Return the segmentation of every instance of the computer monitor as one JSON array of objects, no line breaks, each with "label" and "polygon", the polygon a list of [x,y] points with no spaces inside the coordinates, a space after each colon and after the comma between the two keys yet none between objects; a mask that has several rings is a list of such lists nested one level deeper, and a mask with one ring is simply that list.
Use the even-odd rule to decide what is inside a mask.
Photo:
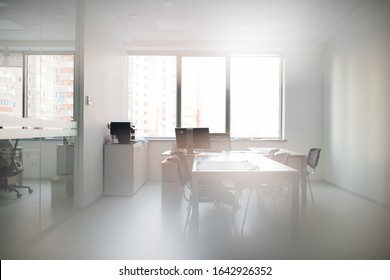
[{"label": "computer monitor", "polygon": [[175,130],[176,138],[176,142],[177,148],[182,149],[186,149],[187,153],[193,153],[194,149],[210,149],[210,143],[209,128],[176,128]]},{"label": "computer monitor", "polygon": [[210,141],[209,128],[193,128],[193,143],[194,149],[210,149]]},{"label": "computer monitor", "polygon": [[175,128],[176,140],[176,145],[178,149],[186,149],[187,147],[187,128]]}]

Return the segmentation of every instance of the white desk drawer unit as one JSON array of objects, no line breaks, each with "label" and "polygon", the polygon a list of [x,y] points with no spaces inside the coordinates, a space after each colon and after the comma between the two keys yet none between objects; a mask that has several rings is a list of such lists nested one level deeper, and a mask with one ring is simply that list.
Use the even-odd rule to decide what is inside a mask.
[{"label": "white desk drawer unit", "polygon": [[148,174],[148,168],[147,164],[148,156],[148,146],[147,142],[137,142],[132,144],[108,144],[104,145],[104,195],[121,196],[130,196],[135,194],[142,186],[146,182]]}]

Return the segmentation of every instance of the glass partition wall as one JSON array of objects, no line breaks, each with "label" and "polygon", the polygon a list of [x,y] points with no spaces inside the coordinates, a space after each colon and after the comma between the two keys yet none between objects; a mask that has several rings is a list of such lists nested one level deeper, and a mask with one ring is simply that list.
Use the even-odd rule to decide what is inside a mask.
[{"label": "glass partition wall", "polygon": [[74,170],[75,162],[75,146],[77,146],[77,117],[75,113],[75,100],[77,93],[74,76],[75,70],[75,60],[76,0],[64,1],[30,0],[32,1],[2,1],[0,8],[0,177],[0,238],[2,242],[0,253],[1,259],[17,258],[18,246],[22,246],[39,233],[72,214],[78,205],[78,188]]}]

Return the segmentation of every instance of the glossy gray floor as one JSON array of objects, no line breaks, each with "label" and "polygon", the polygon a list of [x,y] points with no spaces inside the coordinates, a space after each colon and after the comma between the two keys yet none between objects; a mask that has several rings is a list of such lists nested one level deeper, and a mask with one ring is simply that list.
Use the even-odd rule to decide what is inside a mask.
[{"label": "glossy gray floor", "polygon": [[201,205],[199,238],[196,242],[183,232],[186,215],[186,205],[183,201],[181,206],[161,206],[161,182],[149,182],[133,197],[103,197],[85,209],[74,214],[64,221],[45,230],[27,242],[20,243],[6,258],[11,259],[230,259],[390,259],[390,209],[323,182],[314,182],[313,187],[316,205],[312,206],[309,198],[307,208],[301,209],[300,242],[293,245],[290,241],[290,209],[288,192],[284,191],[275,193],[276,213],[272,205],[270,193],[264,193],[264,209],[259,211],[256,204],[256,195],[252,197],[246,225],[242,235],[240,230],[246,199],[246,192],[241,199],[241,208],[235,213],[234,220],[224,219],[218,216],[215,206],[209,204]]}]

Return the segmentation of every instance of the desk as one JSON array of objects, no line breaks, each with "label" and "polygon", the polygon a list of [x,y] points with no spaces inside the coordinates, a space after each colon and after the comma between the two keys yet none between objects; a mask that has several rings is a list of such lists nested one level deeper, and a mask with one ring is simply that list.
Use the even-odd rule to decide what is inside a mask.
[{"label": "desk", "polygon": [[[306,208],[307,202],[307,186],[306,175],[307,155],[297,152],[283,149],[279,149],[278,153],[279,152],[286,152],[290,154],[289,160],[287,165],[299,171],[300,184],[301,188],[301,206]],[[254,153],[263,154],[263,155],[268,154],[269,150],[274,148],[263,148],[258,147],[254,148],[247,148]],[[162,156],[166,157],[170,156],[171,151],[166,151],[162,153]],[[200,153],[198,154],[191,154],[190,156],[191,158],[197,155],[203,155],[206,153]],[[192,161],[190,165],[191,167]],[[232,152],[235,153],[235,151]],[[239,153],[239,151],[236,152]]]},{"label": "desk", "polygon": [[[284,149],[279,149],[278,153],[283,153],[285,152],[290,154],[290,156],[288,162],[288,166],[298,170],[300,174],[301,197],[301,205],[302,207],[306,207],[307,203],[307,182],[306,180],[307,156],[308,155],[297,152]],[[268,154],[269,150],[275,148],[247,148],[250,150],[257,153],[262,154]]]},{"label": "desk", "polygon": [[199,185],[202,180],[211,180],[230,179],[238,182],[241,180],[247,181],[249,179],[260,183],[275,179],[286,179],[291,180],[292,184],[291,192],[291,237],[294,242],[298,240],[299,236],[299,181],[300,171],[272,160],[262,155],[251,152],[244,152],[238,153],[232,152],[230,153],[223,153],[220,155],[203,155],[194,158],[194,163],[192,169],[193,210],[191,227],[194,237],[198,236],[199,216],[199,207],[198,203],[199,197]]}]

